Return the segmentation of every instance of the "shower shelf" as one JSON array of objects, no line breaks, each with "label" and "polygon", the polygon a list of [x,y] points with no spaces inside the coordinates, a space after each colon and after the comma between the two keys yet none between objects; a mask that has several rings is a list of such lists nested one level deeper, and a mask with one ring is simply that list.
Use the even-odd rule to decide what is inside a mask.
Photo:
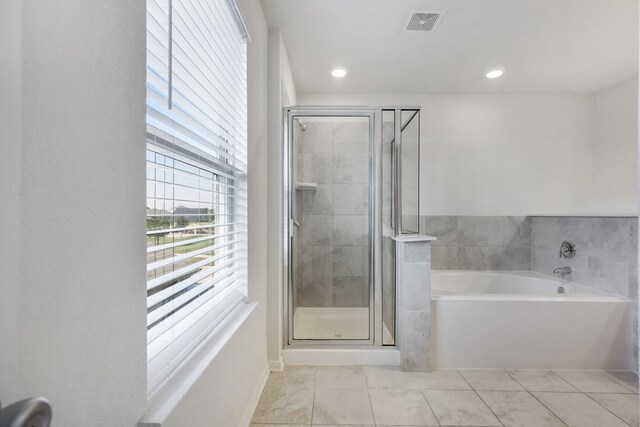
[{"label": "shower shelf", "polygon": [[295,187],[296,190],[307,191],[313,191],[317,190],[317,185],[316,183],[312,183],[296,182]]}]

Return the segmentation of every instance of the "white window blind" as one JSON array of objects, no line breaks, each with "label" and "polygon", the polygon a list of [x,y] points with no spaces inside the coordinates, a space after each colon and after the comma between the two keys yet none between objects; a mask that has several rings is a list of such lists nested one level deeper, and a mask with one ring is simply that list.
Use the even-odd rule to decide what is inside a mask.
[{"label": "white window blind", "polygon": [[246,296],[247,271],[247,154],[246,33],[233,0],[147,0],[147,326],[148,391],[151,395],[180,365],[185,359]]}]

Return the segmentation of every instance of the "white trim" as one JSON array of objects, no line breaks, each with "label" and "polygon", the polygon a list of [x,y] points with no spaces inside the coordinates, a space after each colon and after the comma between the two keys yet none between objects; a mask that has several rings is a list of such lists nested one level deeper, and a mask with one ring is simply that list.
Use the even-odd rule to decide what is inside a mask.
[{"label": "white trim", "polygon": [[241,421],[240,424],[241,427],[250,427],[253,416],[258,404],[263,391],[266,385],[270,372],[268,365],[265,365],[265,368],[260,375],[259,379],[249,400]]},{"label": "white trim", "polygon": [[400,351],[395,347],[390,347],[372,346],[368,348],[302,348],[288,347],[283,350],[283,355],[285,364],[290,365],[327,365],[346,366],[371,365],[394,366],[400,366]]},{"label": "white trim", "polygon": [[269,361],[269,370],[272,372],[281,372],[284,370],[284,366],[285,366],[283,357],[280,354],[279,360],[273,361]]},{"label": "white trim", "polygon": [[169,416],[216,357],[250,316],[257,306],[257,303],[247,303],[236,306],[233,310],[192,353],[183,363],[148,400],[147,411],[139,422],[137,427],[161,427]]},{"label": "white trim", "polygon": [[405,243],[416,242],[425,242],[434,241],[438,239],[436,237],[422,234],[400,234],[395,236],[391,236],[391,239],[396,241]]},{"label": "white trim", "polygon": [[227,0],[227,2],[231,11],[235,21],[238,27],[238,29],[244,39],[248,41],[251,41],[247,28],[241,13],[235,1],[236,0]]}]

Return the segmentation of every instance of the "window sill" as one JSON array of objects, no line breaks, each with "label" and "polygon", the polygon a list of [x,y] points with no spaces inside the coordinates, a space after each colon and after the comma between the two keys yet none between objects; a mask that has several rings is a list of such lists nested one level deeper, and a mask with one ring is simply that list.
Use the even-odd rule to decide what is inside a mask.
[{"label": "window sill", "polygon": [[258,303],[241,303],[225,319],[203,342],[173,375],[148,398],[147,412],[139,422],[137,427],[162,427],[164,422],[215,358],[255,309]]}]

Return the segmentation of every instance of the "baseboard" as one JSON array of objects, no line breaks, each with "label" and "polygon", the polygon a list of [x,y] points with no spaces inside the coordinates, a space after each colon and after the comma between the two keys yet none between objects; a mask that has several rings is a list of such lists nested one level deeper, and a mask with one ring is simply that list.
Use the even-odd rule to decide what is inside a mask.
[{"label": "baseboard", "polygon": [[283,357],[286,365],[342,365],[346,366],[351,365],[379,365],[400,366],[400,353],[398,349],[394,347],[379,347],[353,348],[300,348],[288,347],[283,350]]},{"label": "baseboard", "polygon": [[284,369],[284,360],[282,356],[281,355],[278,361],[269,361],[269,368],[271,372],[282,372]]},{"label": "baseboard", "polygon": [[265,386],[270,372],[269,364],[267,364],[261,374],[250,398],[241,421],[240,426],[243,427],[250,427],[253,415],[256,409]]}]

